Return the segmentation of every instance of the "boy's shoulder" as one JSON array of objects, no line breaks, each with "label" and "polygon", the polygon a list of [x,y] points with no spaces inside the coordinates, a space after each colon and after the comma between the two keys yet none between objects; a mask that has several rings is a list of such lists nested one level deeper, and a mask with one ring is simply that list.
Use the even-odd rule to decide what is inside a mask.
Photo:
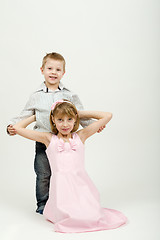
[{"label": "boy's shoulder", "polygon": [[34,90],[33,90],[32,94],[38,93],[39,92],[43,92],[41,91],[46,92],[47,87],[46,86],[44,82],[43,82]]},{"label": "boy's shoulder", "polygon": [[69,88],[65,86],[61,83],[59,86],[60,89],[63,93],[68,95],[72,97],[76,97],[77,95],[74,91]]},{"label": "boy's shoulder", "polygon": [[44,82],[43,81],[40,85],[31,92],[29,97],[29,101],[33,101],[34,100],[38,98],[36,97],[40,97],[41,93],[45,93],[46,92],[46,88],[45,90],[46,86]]}]

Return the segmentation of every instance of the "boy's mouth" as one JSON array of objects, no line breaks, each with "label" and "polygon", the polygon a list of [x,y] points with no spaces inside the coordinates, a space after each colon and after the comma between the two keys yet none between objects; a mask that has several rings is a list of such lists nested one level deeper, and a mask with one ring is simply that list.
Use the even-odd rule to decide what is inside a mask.
[{"label": "boy's mouth", "polygon": [[58,78],[54,76],[49,76],[50,79],[54,79],[54,80]]}]

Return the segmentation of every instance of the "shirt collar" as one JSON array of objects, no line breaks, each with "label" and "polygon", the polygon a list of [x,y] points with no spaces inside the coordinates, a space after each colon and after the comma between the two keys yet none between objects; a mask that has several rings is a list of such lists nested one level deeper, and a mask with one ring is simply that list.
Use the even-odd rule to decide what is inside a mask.
[{"label": "shirt collar", "polygon": [[[36,91],[36,92],[40,91],[44,91],[45,93],[50,92],[46,85],[45,84],[45,80],[39,87]],[[63,83],[60,82],[59,85],[58,89],[61,90],[65,89],[68,90],[63,84]]]}]

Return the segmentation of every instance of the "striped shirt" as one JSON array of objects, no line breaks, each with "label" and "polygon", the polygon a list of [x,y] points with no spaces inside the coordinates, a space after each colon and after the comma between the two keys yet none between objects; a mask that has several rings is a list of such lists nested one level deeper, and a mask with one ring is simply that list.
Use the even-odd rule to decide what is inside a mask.
[{"label": "striped shirt", "polygon": [[[50,116],[51,106],[55,101],[62,99],[66,99],[70,101],[75,105],[78,110],[83,110],[83,106],[78,96],[65,87],[62,83],[60,83],[58,89],[54,91],[50,90],[46,86],[44,81],[37,90],[31,94],[31,95],[23,110],[21,112],[17,117],[13,118],[9,121],[9,125],[11,124],[13,125],[17,122],[35,114],[36,116],[36,121],[34,126],[34,130],[40,131],[43,132],[51,132],[50,123],[50,119],[49,121]],[[84,127],[88,126],[92,121],[90,120],[82,120],[81,119],[80,124]]]}]

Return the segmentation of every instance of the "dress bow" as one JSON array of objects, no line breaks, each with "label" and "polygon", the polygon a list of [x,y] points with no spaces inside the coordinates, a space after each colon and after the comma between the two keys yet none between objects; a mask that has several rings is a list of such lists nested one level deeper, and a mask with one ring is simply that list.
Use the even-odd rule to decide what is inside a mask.
[{"label": "dress bow", "polygon": [[74,140],[70,138],[69,141],[70,142],[64,142],[61,138],[59,141],[58,147],[58,151],[61,152],[65,150],[65,143],[69,143],[70,147],[73,151],[77,151],[76,150],[77,145]]}]

